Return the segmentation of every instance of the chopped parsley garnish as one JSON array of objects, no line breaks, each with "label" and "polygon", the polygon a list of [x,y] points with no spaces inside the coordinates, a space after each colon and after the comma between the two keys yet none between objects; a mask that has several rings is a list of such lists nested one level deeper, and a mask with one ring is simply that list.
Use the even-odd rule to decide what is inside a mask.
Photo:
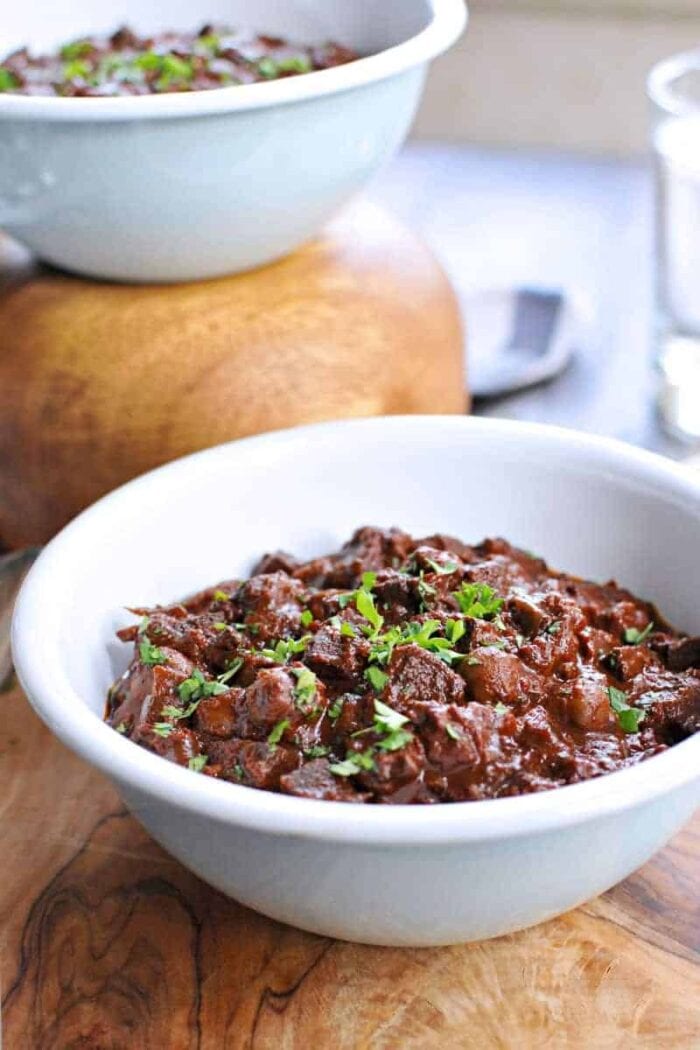
[{"label": "chopped parsley garnish", "polygon": [[448,575],[458,570],[458,565],[453,562],[445,562],[444,564],[440,564],[433,560],[428,558],[427,561],[433,572],[439,575]]},{"label": "chopped parsley garnish", "polygon": [[312,68],[311,60],[306,55],[297,55],[277,60],[277,68],[278,72],[287,73],[297,73],[301,74],[310,72]]},{"label": "chopped parsley garnish", "polygon": [[464,616],[479,619],[491,619],[498,615],[504,603],[502,598],[497,597],[495,592],[487,583],[472,583],[464,582],[459,589],[453,593],[459,605],[460,610]]},{"label": "chopped parsley garnish", "polygon": [[375,712],[373,729],[383,736],[376,746],[380,749],[390,751],[398,750],[411,741],[413,737],[412,733],[401,728],[410,720],[375,698],[374,702]]},{"label": "chopped parsley garnish", "polygon": [[272,57],[266,56],[258,61],[257,66],[258,73],[264,78],[271,79],[277,76],[278,72],[278,65]]},{"label": "chopped parsley garnish", "polygon": [[308,627],[312,623],[314,618],[312,612],[308,609],[306,609],[301,613],[300,622],[303,627]]},{"label": "chopped parsley garnish", "polygon": [[244,769],[240,763],[236,763],[231,771],[231,775],[235,777],[237,780],[242,781],[244,777]]},{"label": "chopped parsley garnish", "polygon": [[169,737],[175,727],[171,722],[158,722],[151,727],[153,732],[157,735],[163,738]]},{"label": "chopped parsley garnish", "polygon": [[188,764],[188,769],[195,772],[202,772],[208,761],[208,756],[200,754],[189,759]]},{"label": "chopped parsley garnish", "polygon": [[466,625],[463,620],[448,619],[445,624],[445,634],[447,638],[452,645],[456,644],[466,633]]},{"label": "chopped parsley garnish", "polygon": [[409,719],[375,698],[374,703],[375,714],[372,725],[353,734],[355,738],[372,731],[381,738],[364,752],[347,751],[345,761],[329,765],[331,772],[341,776],[352,776],[362,770],[373,770],[375,766],[374,755],[377,750],[393,752],[402,748],[412,741],[414,734],[403,728]]},{"label": "chopped parsley garnish", "polygon": [[363,771],[373,771],[375,768],[375,763],[371,751],[359,752],[353,752],[348,752],[344,761],[330,764],[329,769],[334,775],[346,777],[353,776]]},{"label": "chopped parsley garnish", "polygon": [[[380,631],[384,623],[384,618],[377,610],[374,597],[371,592],[370,587],[374,585],[374,581],[377,576],[373,573],[367,573],[363,575],[363,586],[356,592],[355,603],[357,610],[368,622],[371,628],[370,637],[376,637]],[[368,576],[372,578],[371,585],[368,586],[367,580]]]},{"label": "chopped parsley garnish", "polygon": [[371,592],[376,582],[376,572],[365,572],[362,576],[362,584],[357,590],[338,596],[339,608],[344,609],[347,605],[354,601],[357,610],[367,621],[369,626],[362,629],[368,637],[376,637],[384,624],[384,619],[378,611],[375,604],[375,598]]},{"label": "chopped parsley garnish", "polygon": [[313,707],[317,692],[317,677],[310,669],[304,667],[300,668],[290,668],[297,679],[294,693],[297,705],[303,712],[309,712]]},{"label": "chopped parsley garnish", "polygon": [[448,722],[445,726],[445,730],[448,736],[452,739],[456,741],[464,739],[464,735],[462,731],[452,724]]},{"label": "chopped parsley garnish", "polygon": [[222,621],[218,621],[213,623],[212,625],[214,629],[220,632],[224,631],[228,628],[228,624]]},{"label": "chopped parsley garnish", "polygon": [[230,600],[230,596],[220,589],[215,589],[213,596],[214,601],[219,602],[227,602]]},{"label": "chopped parsley garnish", "polygon": [[304,756],[311,759],[315,759],[328,756],[330,750],[327,746],[321,745],[315,745],[304,750]]},{"label": "chopped parsley garnish", "polygon": [[60,57],[65,61],[70,61],[84,57],[92,51],[93,47],[89,40],[82,39],[67,43],[60,50]]},{"label": "chopped parsley garnish", "polygon": [[163,665],[166,661],[166,655],[162,649],[152,644],[148,640],[144,639],[139,643],[139,655],[142,662],[149,666]]},{"label": "chopped parsley garnish", "polygon": [[388,674],[383,671],[378,667],[374,665],[370,665],[365,672],[365,676],[372,686],[377,692],[381,692],[384,688],[389,678]]},{"label": "chopped parsley garnish", "polygon": [[244,661],[240,656],[232,661],[228,668],[225,672],[218,676],[218,682],[225,685],[236,675],[243,665]]},{"label": "chopped parsley garnish", "polygon": [[559,633],[561,629],[561,621],[555,621],[548,625],[546,629],[546,633],[553,636]]},{"label": "chopped parsley garnish", "polygon": [[18,87],[19,87],[19,81],[15,75],[10,71],[4,68],[0,67],[0,93],[10,91]]},{"label": "chopped parsley garnish", "polygon": [[279,743],[286,729],[289,727],[290,723],[288,719],[284,719],[276,724],[268,736],[267,740],[269,747],[274,748]]},{"label": "chopped parsley garnish", "polygon": [[347,637],[356,637],[356,632],[352,625],[346,621],[342,621],[340,625],[340,635]]},{"label": "chopped parsley garnish", "polygon": [[305,635],[300,640],[290,639],[282,639],[277,642],[273,648],[267,647],[260,650],[261,655],[280,664],[284,664],[293,656],[304,652],[308,644],[311,639],[311,635]]},{"label": "chopped parsley garnish", "polygon": [[639,731],[639,726],[646,716],[646,712],[637,708],[630,706],[627,702],[627,696],[623,691],[611,686],[608,690],[610,705],[617,717],[619,725],[625,733],[635,733]]},{"label": "chopped parsley garnish", "polygon": [[122,722],[115,727],[117,732],[121,734],[127,734],[128,730],[126,722]]},{"label": "chopped parsley garnish", "polygon": [[344,704],[344,698],[339,696],[328,709],[327,713],[329,718],[335,723],[341,715]]},{"label": "chopped parsley garnish", "polygon": [[495,712],[500,715],[507,714],[510,710],[508,706],[500,702],[498,702],[494,707]]},{"label": "chopped parsley garnish", "polygon": [[463,655],[452,648],[455,639],[462,638],[465,628],[461,621],[447,621],[446,630],[448,637],[441,637],[436,634],[443,627],[439,620],[430,619],[422,623],[409,622],[402,627],[396,626],[390,628],[387,632],[374,638],[369,657],[370,664],[387,665],[395,648],[402,645],[414,644],[435,655],[449,666],[456,661],[463,659]]},{"label": "chopped parsley garnish", "polygon": [[227,691],[226,686],[219,680],[207,680],[199,669],[195,669],[190,677],[181,682],[178,687],[178,693],[181,700],[186,705],[193,701],[198,701],[204,698],[219,695]]},{"label": "chopped parsley garnish", "polygon": [[65,81],[69,81],[77,79],[88,80],[92,75],[93,71],[90,64],[79,58],[76,58],[65,63],[62,69],[62,76]]},{"label": "chopped parsley garnish", "polygon": [[204,34],[197,39],[197,44],[206,51],[214,55],[218,52],[222,38],[217,34]]},{"label": "chopped parsley garnish", "polygon": [[637,628],[629,628],[624,631],[624,639],[625,643],[635,645],[640,645],[647,639],[654,629],[654,622],[650,621],[643,630],[639,631]]}]

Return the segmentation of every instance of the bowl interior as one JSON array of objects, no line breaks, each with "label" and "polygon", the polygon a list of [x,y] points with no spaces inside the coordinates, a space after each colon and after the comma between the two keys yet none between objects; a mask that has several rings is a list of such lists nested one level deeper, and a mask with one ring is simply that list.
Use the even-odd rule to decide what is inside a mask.
[{"label": "bowl interior", "polygon": [[210,0],[194,9],[190,0],[104,0],[98,5],[92,0],[38,0],[29,6],[11,5],[3,14],[0,26],[0,56],[27,43],[33,48],[47,49],[87,33],[106,33],[125,23],[144,33],[168,29],[192,30],[210,21],[265,31],[301,42],[322,42],[331,39],[354,48],[364,55],[375,53],[405,41],[427,27],[432,18],[434,5],[430,0],[386,0],[379,4],[374,0],[254,0]]},{"label": "bowl interior", "polygon": [[57,694],[67,684],[97,717],[102,715],[106,688],[127,663],[129,647],[114,641],[114,629],[132,621],[124,606],[167,602],[212,583],[246,573],[262,552],[282,548],[306,557],[335,548],[360,524],[398,525],[421,536],[439,530],[473,541],[498,534],[545,557],[553,566],[604,581],[612,577],[655,602],[677,627],[700,634],[700,488],[678,470],[624,446],[550,428],[473,419],[416,417],[358,421],[303,428],[225,445],[183,460],[131,482],[84,513],[49,546],[25,584],[19,634],[21,664],[36,658],[55,676]]}]

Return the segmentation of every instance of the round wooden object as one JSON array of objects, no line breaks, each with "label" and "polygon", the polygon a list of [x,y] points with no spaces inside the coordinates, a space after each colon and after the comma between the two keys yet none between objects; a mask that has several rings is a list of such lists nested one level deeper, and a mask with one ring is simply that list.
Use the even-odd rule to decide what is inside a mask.
[{"label": "round wooden object", "polygon": [[332,418],[403,413],[458,413],[466,410],[462,335],[456,298],[434,257],[416,237],[384,212],[366,202],[345,212],[319,240],[279,263],[249,274],[179,286],[131,286],[93,282],[55,272],[26,270],[10,259],[9,241],[0,254],[0,545],[11,547],[42,543],[90,502],[131,477],[184,454],[244,435]]}]

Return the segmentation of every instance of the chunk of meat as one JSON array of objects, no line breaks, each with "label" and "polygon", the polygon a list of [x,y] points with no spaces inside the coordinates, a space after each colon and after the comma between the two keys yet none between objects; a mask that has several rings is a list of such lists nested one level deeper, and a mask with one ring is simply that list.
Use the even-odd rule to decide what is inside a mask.
[{"label": "chunk of meat", "polygon": [[265,641],[277,640],[298,634],[301,626],[301,615],[303,611],[305,591],[302,583],[282,571],[270,574],[254,576],[241,587],[237,595],[237,600],[241,609],[244,623],[255,628],[257,637]]},{"label": "chunk of meat", "polygon": [[237,712],[244,697],[244,690],[240,688],[233,688],[221,694],[205,698],[200,701],[194,714],[194,725],[197,731],[201,733],[207,738],[212,737],[222,739],[228,739],[235,733],[237,722]]},{"label": "chunk of meat", "polygon": [[593,667],[583,665],[578,676],[567,688],[565,706],[567,714],[571,721],[581,729],[601,731],[615,727],[615,717],[611,707],[607,678]]},{"label": "chunk of meat", "polygon": [[270,790],[280,790],[280,777],[297,768],[301,761],[301,757],[297,748],[285,744],[271,745],[266,742],[238,739],[212,742],[209,752],[209,761],[220,768],[222,778],[245,785]]},{"label": "chunk of meat", "polygon": [[660,640],[655,647],[660,654],[668,669],[673,672],[685,671],[691,668],[700,668],[700,637],[689,637],[685,638]]},{"label": "chunk of meat", "polygon": [[264,555],[252,570],[251,576],[271,574],[281,572],[291,576],[299,567],[301,563],[291,555],[283,551],[275,551]]},{"label": "chunk of meat", "polygon": [[359,792],[353,785],[348,778],[336,777],[330,772],[330,765],[327,759],[321,758],[307,762],[292,772],[281,777],[280,784],[282,791],[288,794],[306,798],[345,802],[366,802],[371,796],[367,793]]},{"label": "chunk of meat", "polygon": [[383,694],[383,700],[398,711],[409,713],[412,703],[418,700],[431,699],[441,703],[462,703],[464,699],[464,683],[460,677],[435,655],[414,644],[396,647],[391,657],[387,670],[389,678]]},{"label": "chunk of meat", "polygon": [[162,708],[167,704],[179,702],[177,686],[192,674],[193,664],[178,651],[162,649],[165,663],[153,665],[146,664],[136,659],[122,677],[112,688],[109,699],[109,721],[116,728],[123,726],[137,743],[145,733],[149,732],[152,725],[161,720]]},{"label": "chunk of meat", "polygon": [[296,728],[308,721],[319,722],[326,705],[325,687],[321,681],[316,681],[313,696],[299,695],[299,682],[291,669],[278,667],[260,671],[251,685],[247,687],[237,703],[236,732],[239,736],[254,739],[266,738],[282,722],[288,722],[287,734],[291,736]]},{"label": "chunk of meat", "polygon": [[540,695],[542,691],[542,685],[539,676],[523,664],[517,656],[504,650],[488,647],[474,649],[460,665],[459,672],[467,686],[468,697],[481,704],[492,705],[499,703],[513,705],[525,703]]},{"label": "chunk of meat", "polygon": [[337,629],[329,625],[320,628],[314,635],[304,654],[304,660],[315,672],[328,678],[346,691],[362,684],[362,677],[370,649],[369,643],[359,632],[354,636],[346,636]]}]

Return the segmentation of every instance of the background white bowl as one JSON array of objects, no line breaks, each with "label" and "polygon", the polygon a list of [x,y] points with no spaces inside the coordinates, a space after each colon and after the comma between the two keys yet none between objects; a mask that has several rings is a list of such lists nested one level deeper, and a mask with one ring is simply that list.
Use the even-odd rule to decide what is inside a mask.
[{"label": "background white bowl", "polygon": [[0,225],[48,262],[95,277],[129,281],[181,281],[246,270],[283,255],[314,235],[344,201],[357,191],[404,140],[420,97],[428,61],[458,38],[467,17],[462,0],[300,0],[211,0],[194,11],[190,0],[122,0],[95,5],[91,0],[39,0],[29,8],[18,4],[3,12],[0,28],[0,56],[23,44],[46,49],[89,32],[108,32],[125,21],[142,32],[168,28],[194,29],[206,21],[245,25],[307,43],[333,38],[370,56],[347,66],[280,81],[184,94],[108,99],[38,98],[0,94]]},{"label": "background white bowl", "polygon": [[19,677],[36,711],[62,740],[111,777],[132,811],[160,843],[200,876],[226,893],[277,919],[328,935],[380,944],[432,945],[493,936],[543,920],[590,898],[632,872],[675,832],[700,801],[700,734],[632,769],[562,789],[520,798],[425,807],[355,806],[287,797],[212,780],[157,758],[117,734],[101,721],[107,687],[128,661],[127,648],[114,641],[113,629],[129,621],[124,605],[167,601],[223,578],[246,572],[262,551],[281,547],[306,557],[336,547],[358,524],[399,525],[418,534],[444,530],[469,540],[498,533],[545,556],[555,566],[603,580],[613,576],[654,601],[678,626],[700,634],[700,484],[675,465],[615,442],[548,427],[457,417],[396,417],[326,424],[275,433],[215,448],[168,465],[121,488],[78,517],[46,548],[24,584],[13,621],[13,648]]}]

